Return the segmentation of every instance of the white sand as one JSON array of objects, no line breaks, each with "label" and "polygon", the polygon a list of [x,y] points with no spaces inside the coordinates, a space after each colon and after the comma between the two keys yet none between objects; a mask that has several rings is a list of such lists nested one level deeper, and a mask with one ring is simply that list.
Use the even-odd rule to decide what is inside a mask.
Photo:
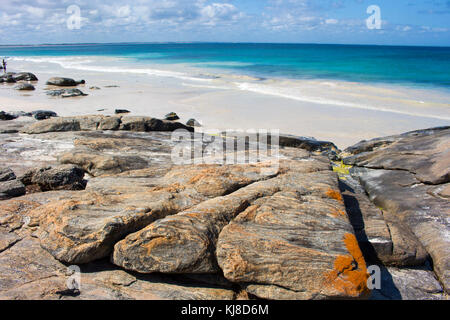
[{"label": "white sand", "polygon": [[[170,74],[150,75],[146,72],[113,72],[75,64],[63,67],[57,63],[25,61],[10,61],[10,71],[27,71],[35,73],[40,80],[36,91],[25,93],[13,90],[14,85],[0,84],[0,111],[32,111],[38,109],[45,109],[57,112],[60,116],[94,114],[113,114],[115,109],[128,109],[135,115],[161,117],[170,112],[175,111],[184,123],[190,118],[195,118],[207,128],[222,129],[278,129],[282,132],[333,141],[342,149],[362,140],[436,126],[450,125],[450,92],[383,85],[370,85],[340,81],[298,80],[294,81],[282,80],[257,81],[248,77],[221,75],[221,79],[200,80],[170,76]],[[86,80],[87,84],[78,87],[90,96],[77,98],[53,98],[45,94],[45,81],[52,76],[62,76]],[[186,73],[187,67],[183,65],[172,65],[170,71]],[[92,86],[99,86],[102,90],[90,90]],[[104,88],[109,85],[117,85],[119,88]]]}]

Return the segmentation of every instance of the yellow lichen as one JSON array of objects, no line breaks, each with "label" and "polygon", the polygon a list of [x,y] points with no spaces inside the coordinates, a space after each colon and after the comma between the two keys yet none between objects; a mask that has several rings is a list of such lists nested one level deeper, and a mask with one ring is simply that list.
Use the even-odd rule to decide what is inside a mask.
[{"label": "yellow lichen", "polygon": [[353,167],[349,165],[345,165],[342,160],[341,162],[334,162],[333,165],[333,171],[339,174],[340,175],[349,175],[349,169],[350,169]]}]

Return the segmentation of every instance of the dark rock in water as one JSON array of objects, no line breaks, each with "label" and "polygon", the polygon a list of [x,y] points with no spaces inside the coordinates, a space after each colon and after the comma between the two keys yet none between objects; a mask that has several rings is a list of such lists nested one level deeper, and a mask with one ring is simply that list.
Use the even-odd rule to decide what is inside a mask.
[{"label": "dark rock in water", "polygon": [[19,73],[15,73],[13,76],[13,78],[17,81],[38,81],[38,79],[33,73],[25,72],[21,72]]},{"label": "dark rock in water", "polygon": [[115,112],[115,114],[119,114],[130,113],[130,111],[125,109],[116,109]]},{"label": "dark rock in water", "polygon": [[31,117],[33,116],[31,112],[17,111],[12,111],[14,112],[9,112],[9,114],[10,114],[17,117]]},{"label": "dark rock in water", "polygon": [[50,79],[49,79],[46,84],[48,85],[59,86],[67,87],[70,86],[76,86],[80,84],[85,84],[85,82],[84,80],[78,81],[73,80],[75,79],[68,78],[54,77]]},{"label": "dark rock in water", "polygon": [[19,117],[10,113],[7,113],[3,111],[0,111],[0,120],[6,121],[13,120],[17,118]]},{"label": "dark rock in water", "polygon": [[176,113],[172,112],[170,113],[165,116],[165,120],[174,121],[178,120],[180,119],[178,115]]},{"label": "dark rock in water", "polygon": [[81,90],[77,89],[63,89],[59,90],[51,90],[47,92],[47,95],[54,96],[60,96],[63,98],[75,97],[82,96],[87,96],[88,94],[83,93]]},{"label": "dark rock in water", "polygon": [[33,111],[31,114],[33,115],[35,119],[40,120],[44,120],[49,119],[53,117],[58,117],[56,113],[52,111],[42,110],[36,110],[38,111]]},{"label": "dark rock in water", "polygon": [[13,89],[15,89],[21,91],[31,91],[35,90],[35,88],[32,84],[26,83],[22,83],[18,85]]},{"label": "dark rock in water", "polygon": [[5,77],[4,80],[5,83],[15,83],[17,82],[12,75],[9,75]]},{"label": "dark rock in water", "polygon": [[18,179],[26,185],[38,185],[42,191],[61,190],[83,190],[86,184],[84,180],[84,170],[74,165],[64,165],[53,168],[49,167],[31,170],[27,172]]},{"label": "dark rock in water", "polygon": [[13,180],[16,179],[16,176],[12,170],[8,168],[0,168],[0,182]]},{"label": "dark rock in water", "polygon": [[193,119],[189,119],[186,124],[187,125],[193,127],[202,127],[202,126],[197,120]]},{"label": "dark rock in water", "polygon": [[0,200],[11,199],[9,198],[19,197],[26,194],[26,189],[22,182],[18,180],[8,180],[10,181],[6,181],[0,182]]},{"label": "dark rock in water", "polygon": [[93,86],[88,89],[92,90],[101,90],[101,88],[99,87]]}]

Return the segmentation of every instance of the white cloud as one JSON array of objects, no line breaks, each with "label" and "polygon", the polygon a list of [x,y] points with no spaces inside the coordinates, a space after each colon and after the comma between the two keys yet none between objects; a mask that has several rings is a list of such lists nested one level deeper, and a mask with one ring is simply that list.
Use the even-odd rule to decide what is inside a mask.
[{"label": "white cloud", "polygon": [[[361,10],[361,16],[355,15],[353,11],[345,12],[345,8],[349,7],[351,3],[361,3],[362,0],[251,0],[244,1],[230,0],[2,0],[0,15],[1,43],[28,42],[79,41],[142,41],[159,41],[203,40],[205,34],[209,36],[208,40],[243,41],[270,41],[282,39],[300,41],[305,38],[298,35],[312,35],[311,38],[320,40],[320,36],[334,40],[334,34],[341,34],[343,38],[352,40],[355,33],[365,33],[376,34],[367,29],[365,21],[367,17],[365,10]],[[397,24],[383,20],[383,29],[390,35],[425,35],[429,33],[439,34],[443,39],[448,31],[449,25],[435,23],[432,27],[420,26],[426,22],[414,22],[418,24]],[[82,29],[72,31],[67,29],[67,7],[74,4],[81,8]],[[318,30],[307,34],[306,31]],[[249,12],[243,12],[244,7]]]},{"label": "white cloud", "polygon": [[215,25],[221,22],[232,22],[244,17],[244,14],[240,12],[234,5],[227,3],[214,3],[201,8],[200,12],[203,20],[204,20],[204,24],[211,25]]},{"label": "white cloud", "polygon": [[327,24],[337,24],[340,22],[336,19],[326,19],[325,22]]},{"label": "white cloud", "polygon": [[28,28],[35,31],[37,27],[44,29],[61,29],[66,23],[68,16],[66,10],[68,6],[74,4],[80,6],[84,29],[94,30],[105,27],[109,28],[129,26],[130,30],[134,27],[145,30],[144,26],[153,27],[157,26],[163,28],[165,26],[192,27],[206,25],[228,25],[246,16],[234,5],[220,0],[214,2],[207,0],[115,0],[108,1],[96,0],[73,0],[69,1],[49,0],[8,0],[7,4],[3,5],[2,9],[0,25],[10,27],[20,25],[22,31]]}]

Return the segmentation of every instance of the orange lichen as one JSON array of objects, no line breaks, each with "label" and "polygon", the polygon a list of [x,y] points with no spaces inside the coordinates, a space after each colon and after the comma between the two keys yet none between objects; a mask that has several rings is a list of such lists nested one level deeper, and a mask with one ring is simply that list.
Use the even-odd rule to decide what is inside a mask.
[{"label": "orange lichen", "polygon": [[0,213],[9,213],[7,214],[13,213],[15,214],[25,212],[36,208],[40,206],[41,206],[41,204],[36,202],[24,200],[18,200],[12,199],[14,200],[4,201],[4,202],[0,204]]},{"label": "orange lichen", "polygon": [[364,258],[358,244],[356,237],[352,234],[346,234],[344,238],[344,242],[349,253],[349,255],[338,256],[334,263],[334,270],[325,275],[325,284],[327,287],[341,296],[352,297],[362,297],[369,293],[369,290],[367,286],[367,281],[369,276]]},{"label": "orange lichen", "polygon": [[226,170],[222,168],[213,167],[211,168],[207,168],[200,171],[200,173],[190,179],[188,183],[190,184],[194,184],[198,182],[208,178],[211,179],[215,179],[221,177],[226,177],[230,176],[230,173],[226,171]]},{"label": "orange lichen", "polygon": [[343,203],[343,199],[341,193],[338,191],[331,189],[329,189],[326,193],[326,194],[328,197],[336,200]]},{"label": "orange lichen", "polygon": [[178,183],[175,183],[169,186],[158,186],[154,187],[147,191],[148,192],[161,192],[178,193],[186,189],[186,188]]},{"label": "orange lichen", "polygon": [[335,217],[343,217],[341,216],[345,217],[346,216],[346,212],[343,210],[333,209],[332,213],[331,214]]}]

